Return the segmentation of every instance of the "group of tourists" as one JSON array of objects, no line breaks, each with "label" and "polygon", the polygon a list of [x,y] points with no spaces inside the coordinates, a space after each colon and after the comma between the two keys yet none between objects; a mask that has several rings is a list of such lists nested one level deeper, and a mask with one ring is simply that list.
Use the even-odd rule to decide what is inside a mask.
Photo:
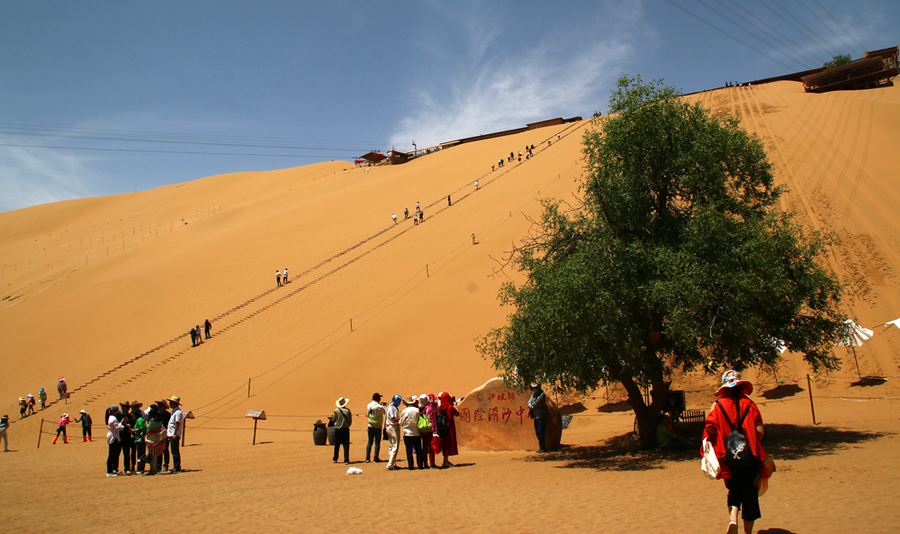
[{"label": "group of tourists", "polygon": [[[142,410],[143,404],[136,401],[111,405],[104,416],[107,422],[107,439],[109,450],[107,461],[107,477],[119,476],[119,456],[124,457],[124,475],[154,475],[161,471],[173,474],[181,472],[181,462],[180,449],[184,426],[184,415],[180,406],[180,398],[174,394],[171,398],[151,403],[146,411]],[[168,470],[171,459],[172,469]]]},{"label": "group of tourists", "polygon": [[[405,398],[395,394],[389,403],[383,403],[381,393],[375,393],[367,407],[367,440],[365,462],[383,462],[380,457],[381,441],[388,440],[387,470],[397,470],[399,444],[402,436],[406,454],[407,470],[451,467],[450,457],[458,454],[455,419],[459,414],[454,396],[444,392],[437,396],[430,394],[414,395]],[[349,432],[353,416],[347,407],[348,399],[341,397],[336,402],[337,407],[331,419],[335,429],[333,462],[337,464],[341,447],[344,453],[344,463],[349,465]],[[442,463],[438,466],[435,458],[442,455]]]},{"label": "group of tourists", "polygon": [[[507,158],[506,156],[505,161],[511,163],[515,161],[522,162],[523,152],[521,151],[518,152],[518,159],[515,154],[512,150]],[[535,147],[532,143],[532,145],[525,145],[525,159],[527,160],[534,157],[533,151]],[[496,165],[496,169],[504,166],[504,159],[501,157]],[[491,169],[493,171],[495,170],[495,165],[492,164]]]},{"label": "group of tourists", "polygon": [[[20,413],[20,417],[23,418],[36,414],[35,408],[37,401],[33,394],[29,393],[27,396],[19,397],[18,402]],[[39,390],[38,398],[40,403],[40,410],[44,410],[46,408],[47,394],[42,386]],[[64,380],[61,376],[59,380]]]},{"label": "group of tourists", "polygon": [[[418,225],[420,222],[424,222],[425,218],[424,213],[420,207],[420,203],[417,201],[416,203],[415,212],[413,216],[413,221],[414,225]],[[404,208],[405,218],[409,218],[408,209]]]},{"label": "group of tourists", "polygon": [[196,346],[203,343],[203,339],[211,339],[211,329],[212,325],[209,319],[205,319],[203,332],[201,335],[201,329],[199,324],[189,330],[192,342],[192,346]]}]

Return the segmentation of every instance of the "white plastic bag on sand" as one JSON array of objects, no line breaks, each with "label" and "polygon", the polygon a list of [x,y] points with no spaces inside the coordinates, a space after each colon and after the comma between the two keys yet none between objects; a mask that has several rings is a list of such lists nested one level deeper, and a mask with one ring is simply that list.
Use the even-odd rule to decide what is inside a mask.
[{"label": "white plastic bag on sand", "polygon": [[708,478],[714,479],[720,474],[720,467],[714,450],[711,444],[704,438],[702,442],[702,449],[703,455],[701,459],[701,469]]},{"label": "white plastic bag on sand", "polygon": [[352,467],[348,468],[347,473],[349,475],[359,475],[363,473],[362,469],[355,467]]}]

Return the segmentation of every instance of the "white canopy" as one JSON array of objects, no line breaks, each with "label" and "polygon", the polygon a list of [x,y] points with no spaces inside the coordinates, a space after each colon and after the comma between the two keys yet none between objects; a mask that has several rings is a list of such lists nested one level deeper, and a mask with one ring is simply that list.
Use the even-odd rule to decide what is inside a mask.
[{"label": "white canopy", "polygon": [[862,344],[872,338],[874,333],[873,331],[863,327],[848,318],[843,322],[848,326],[849,334],[842,338],[838,338],[835,342],[836,346],[857,347],[862,346]]}]

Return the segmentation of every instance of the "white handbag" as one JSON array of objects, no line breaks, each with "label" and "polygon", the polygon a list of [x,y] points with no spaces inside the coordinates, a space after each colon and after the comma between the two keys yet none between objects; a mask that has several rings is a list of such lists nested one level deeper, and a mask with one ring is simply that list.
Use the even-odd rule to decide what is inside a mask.
[{"label": "white handbag", "polygon": [[704,438],[702,442],[702,448],[701,469],[708,478],[712,479],[716,479],[720,473],[720,466],[711,443],[706,439]]}]

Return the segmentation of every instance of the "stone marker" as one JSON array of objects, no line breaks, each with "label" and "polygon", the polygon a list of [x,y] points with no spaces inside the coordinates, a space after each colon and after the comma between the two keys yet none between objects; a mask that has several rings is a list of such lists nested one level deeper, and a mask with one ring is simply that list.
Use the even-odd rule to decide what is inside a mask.
[{"label": "stone marker", "polygon": [[[467,395],[458,405],[460,414],[456,422],[458,446],[471,450],[499,451],[504,450],[524,450],[537,451],[538,444],[534,429],[534,422],[529,416],[528,401],[531,396],[531,391],[517,392],[506,389],[502,378],[493,378]],[[549,451],[559,448],[562,432],[561,417],[557,406],[551,397],[547,395],[548,414],[546,436],[546,444]]]}]

